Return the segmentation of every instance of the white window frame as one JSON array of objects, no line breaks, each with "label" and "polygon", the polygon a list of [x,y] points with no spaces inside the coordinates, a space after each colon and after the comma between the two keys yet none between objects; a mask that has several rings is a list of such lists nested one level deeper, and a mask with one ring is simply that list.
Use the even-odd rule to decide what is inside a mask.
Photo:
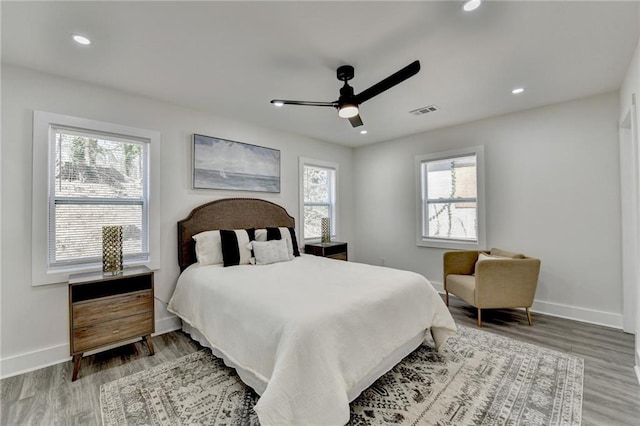
[{"label": "white window frame", "polygon": [[101,262],[91,261],[86,263],[49,266],[49,212],[52,205],[50,193],[52,187],[50,181],[52,163],[51,159],[55,154],[55,149],[51,141],[51,132],[53,127],[69,128],[90,133],[107,134],[145,142],[148,151],[146,169],[148,187],[145,191],[148,220],[148,257],[129,260],[125,259],[125,266],[145,265],[154,270],[159,269],[160,259],[160,171],[159,167],[160,159],[161,136],[160,132],[71,116],[40,111],[33,111],[33,182],[32,215],[32,285],[35,286],[66,282],[70,273],[84,272],[102,270]]},{"label": "white window frame", "polygon": [[304,235],[304,209],[305,205],[304,198],[304,172],[305,166],[329,169],[334,171],[334,180],[333,185],[334,187],[332,204],[330,221],[331,231],[331,236],[332,240],[337,240],[339,235],[339,227],[340,223],[339,218],[339,164],[315,159],[300,157],[299,160],[299,201],[300,233],[303,242],[307,243],[320,242],[321,238],[318,237],[308,238]]},{"label": "white window frame", "polygon": [[[484,160],[484,146],[475,146],[466,148],[424,155],[415,156],[416,202],[416,246],[452,249],[483,250],[486,246],[486,234]],[[458,157],[476,155],[477,200],[476,209],[478,228],[477,241],[471,241],[448,238],[430,238],[425,236],[425,219],[427,204],[426,200],[427,194],[427,188],[423,174],[423,164],[429,162],[457,158]]]}]

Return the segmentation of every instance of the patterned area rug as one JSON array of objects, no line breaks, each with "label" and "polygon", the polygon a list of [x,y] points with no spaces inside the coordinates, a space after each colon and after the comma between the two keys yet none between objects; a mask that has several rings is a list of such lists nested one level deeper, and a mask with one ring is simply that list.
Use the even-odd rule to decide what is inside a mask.
[{"label": "patterned area rug", "polygon": [[[577,425],[581,423],[583,379],[583,360],[573,356],[459,325],[458,334],[448,340],[446,347],[440,352],[436,352],[430,339],[383,376],[351,403],[351,425]],[[259,397],[241,382],[234,370],[227,367],[206,349],[179,359],[103,385],[100,397],[104,426],[121,425],[260,425],[253,408]]]}]

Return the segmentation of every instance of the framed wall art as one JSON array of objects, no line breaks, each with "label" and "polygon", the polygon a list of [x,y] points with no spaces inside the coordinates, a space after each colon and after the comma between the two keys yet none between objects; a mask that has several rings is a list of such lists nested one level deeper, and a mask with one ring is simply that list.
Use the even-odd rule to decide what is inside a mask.
[{"label": "framed wall art", "polygon": [[193,189],[217,189],[280,193],[280,154],[279,150],[213,137],[193,134]]}]

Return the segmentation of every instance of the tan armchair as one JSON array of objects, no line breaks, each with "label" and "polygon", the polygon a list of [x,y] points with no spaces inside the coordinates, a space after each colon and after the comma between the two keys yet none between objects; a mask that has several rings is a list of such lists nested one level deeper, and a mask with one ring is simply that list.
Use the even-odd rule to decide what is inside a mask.
[{"label": "tan armchair", "polygon": [[529,325],[533,325],[529,309],[533,303],[540,269],[540,260],[519,254],[492,249],[490,255],[503,257],[484,260],[478,262],[479,253],[490,254],[486,252],[474,251],[459,251],[445,252],[443,257],[444,269],[444,287],[446,295],[446,304],[449,305],[449,293],[454,294],[477,309],[478,314],[477,321],[478,327],[481,327],[481,310],[493,308],[525,308]]}]

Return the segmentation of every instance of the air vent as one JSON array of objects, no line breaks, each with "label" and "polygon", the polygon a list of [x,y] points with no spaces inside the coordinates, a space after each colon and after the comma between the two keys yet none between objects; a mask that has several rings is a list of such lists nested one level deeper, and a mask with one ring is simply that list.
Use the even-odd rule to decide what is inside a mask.
[{"label": "air vent", "polygon": [[410,113],[417,116],[422,115],[429,113],[431,113],[439,110],[440,109],[438,106],[434,105],[429,105],[431,106],[427,106],[423,107],[410,111]]}]

